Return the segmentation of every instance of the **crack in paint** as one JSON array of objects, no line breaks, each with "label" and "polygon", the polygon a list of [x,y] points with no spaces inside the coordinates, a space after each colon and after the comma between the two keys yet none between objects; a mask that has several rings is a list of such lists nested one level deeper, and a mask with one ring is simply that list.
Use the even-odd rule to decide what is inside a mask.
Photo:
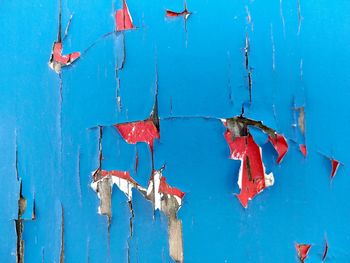
[{"label": "crack in paint", "polygon": [[60,263],[64,263],[65,259],[64,261],[65,256],[64,251],[64,245],[65,247],[64,242],[64,210],[62,202],[61,204],[61,236],[60,253]]},{"label": "crack in paint", "polygon": [[22,217],[25,211],[26,207],[26,199],[23,197],[22,192],[22,183],[20,180],[20,187],[18,203],[18,217],[15,221],[16,232],[17,236],[17,249],[16,256],[17,254],[16,261],[18,263],[23,263],[24,261],[24,242],[23,237],[24,223]]}]

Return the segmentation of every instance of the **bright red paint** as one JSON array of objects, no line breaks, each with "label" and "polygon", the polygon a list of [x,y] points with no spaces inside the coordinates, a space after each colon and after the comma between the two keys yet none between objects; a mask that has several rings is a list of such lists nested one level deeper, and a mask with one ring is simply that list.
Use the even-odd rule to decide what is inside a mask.
[{"label": "bright red paint", "polygon": [[63,47],[61,42],[55,42],[53,47],[52,56],[51,60],[54,62],[59,63],[64,66],[66,66],[72,63],[77,59],[80,57],[80,52],[74,52],[66,55],[62,55],[62,53]]},{"label": "bright red paint", "polygon": [[331,173],[331,179],[333,179],[336,174],[337,171],[340,165],[340,162],[334,159],[331,159],[332,168]]},{"label": "bright red paint", "polygon": [[157,127],[155,125],[152,120],[147,120],[145,121],[140,121],[127,123],[117,124],[113,126],[119,131],[119,132],[125,141],[130,144],[135,144],[139,142],[143,142],[147,143],[150,147],[150,148],[153,153],[153,149],[154,139],[159,139],[160,137]]},{"label": "bright red paint", "polygon": [[102,170],[101,172],[101,176],[104,177],[109,175],[112,176],[118,177],[118,178],[126,180],[135,185],[138,185],[138,183],[131,177],[129,172],[125,171],[111,170],[112,171]]},{"label": "bright red paint", "polygon": [[279,134],[275,134],[275,137],[269,135],[269,140],[278,154],[277,162],[278,164],[280,163],[287,152],[288,150],[288,145],[287,141],[285,137]]},{"label": "bright red paint", "polygon": [[232,159],[241,160],[240,174],[241,178],[241,192],[236,196],[242,204],[246,209],[248,205],[248,201],[255,197],[259,193],[266,187],[265,182],[265,170],[262,162],[262,158],[260,148],[256,143],[251,135],[249,134],[246,136],[237,137],[233,138],[231,133],[228,129],[224,135],[229,145],[231,152],[230,158]]},{"label": "bright red paint", "polygon": [[160,193],[172,195],[174,195],[182,199],[185,194],[185,193],[178,189],[170,186],[167,184],[165,176],[160,178],[160,183],[158,191]]},{"label": "bright red paint", "polygon": [[116,11],[115,16],[116,31],[121,31],[133,29],[135,28],[133,24],[132,18],[129,11],[126,1],[127,0],[123,0],[123,8]]},{"label": "bright red paint", "polygon": [[305,144],[300,144],[299,147],[299,149],[304,156],[305,158],[307,155],[307,148]]},{"label": "bright red paint", "polygon": [[302,263],[307,259],[309,251],[311,247],[311,245],[309,244],[298,244],[298,242],[295,246],[298,254],[298,257]]}]

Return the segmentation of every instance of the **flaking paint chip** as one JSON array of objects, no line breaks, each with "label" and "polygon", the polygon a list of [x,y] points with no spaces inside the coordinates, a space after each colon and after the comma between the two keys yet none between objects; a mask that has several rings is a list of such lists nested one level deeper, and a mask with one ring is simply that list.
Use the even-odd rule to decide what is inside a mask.
[{"label": "flaking paint chip", "polygon": [[296,243],[295,245],[298,257],[301,263],[304,263],[308,256],[308,254],[311,248],[311,245],[309,244],[300,244]]},{"label": "flaking paint chip", "polygon": [[62,67],[68,66],[70,65],[80,57],[80,52],[75,52],[65,55],[62,54],[63,48],[62,42],[54,42],[54,43],[49,63],[50,68],[52,68],[56,73],[60,73]]},{"label": "flaking paint chip", "polygon": [[241,161],[238,178],[238,185],[240,189],[240,193],[236,195],[240,202],[244,208],[248,208],[248,201],[253,199],[258,194],[262,192],[266,188],[274,184],[274,178],[273,173],[266,173],[262,158],[262,151],[260,146],[255,141],[252,135],[249,131],[249,125],[257,128],[268,134],[270,143],[271,143],[278,154],[277,163],[280,163],[288,150],[288,144],[286,138],[282,135],[278,134],[272,129],[266,126],[261,122],[249,119],[242,116],[222,120],[223,124],[227,128],[224,136],[230,148],[230,158]]},{"label": "flaking paint chip", "polygon": [[132,17],[129,11],[128,4],[127,6],[126,0],[123,0],[123,4],[122,8],[117,10],[115,14],[115,17],[116,31],[122,31],[134,29],[136,28],[134,27]]},{"label": "flaking paint chip", "polygon": [[55,72],[59,74],[61,72],[61,68],[64,67],[71,65],[74,62],[81,56],[80,52],[75,52],[64,55],[63,52],[63,41],[68,33],[68,31],[71,21],[72,15],[68,23],[67,27],[65,31],[65,35],[62,39],[62,9],[61,4],[62,6],[61,0],[59,0],[58,22],[58,30],[57,39],[54,43],[53,45],[51,54],[50,59],[48,64],[50,68],[54,70]]},{"label": "flaking paint chip", "polygon": [[167,9],[166,12],[166,16],[169,17],[177,17],[182,16],[187,20],[192,13],[188,11],[186,1],[184,3],[184,7],[183,11],[178,12]]}]

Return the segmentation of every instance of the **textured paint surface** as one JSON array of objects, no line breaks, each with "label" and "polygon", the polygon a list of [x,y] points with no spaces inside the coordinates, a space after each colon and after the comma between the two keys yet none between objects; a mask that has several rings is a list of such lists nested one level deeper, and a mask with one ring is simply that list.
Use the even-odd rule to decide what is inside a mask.
[{"label": "textured paint surface", "polygon": [[[177,216],[182,222],[183,249],[185,262],[299,262],[295,244],[312,244],[305,262],[320,262],[326,252],[326,262],[350,262],[350,209],[348,198],[350,183],[349,170],[350,158],[347,149],[350,145],[350,111],[346,109],[350,95],[348,86],[350,37],[348,33],[350,2],[345,0],[333,1],[316,0],[302,1],[291,0],[261,1],[186,1],[190,17],[166,17],[166,9],[182,13],[184,1],[127,1],[135,29],[116,33],[116,11],[124,6],[122,2],[62,0],[62,32],[73,14],[68,33],[63,44],[63,55],[81,51],[79,59],[61,69],[60,76],[47,65],[57,36],[58,2],[38,1],[3,1],[0,6],[1,36],[0,54],[3,64],[0,74],[0,170],[2,175],[0,197],[0,262],[16,262],[17,254],[16,222],[22,219],[25,262],[87,262],[172,262],[168,245],[168,217],[163,213],[154,210],[152,204],[134,189],[131,212],[126,194],[114,187],[112,193],[112,222],[97,213],[100,200],[90,186],[92,179],[91,172],[99,167],[99,124],[104,126],[102,145],[103,152],[102,169],[106,171],[127,171],[141,186],[147,186],[152,170],[152,156],[147,143],[128,144],[112,125],[147,120],[153,108],[155,90],[157,85],[160,123],[160,139],[154,140],[154,169],[167,165],[162,174],[170,185],[186,193]],[[262,149],[262,156],[267,172],[274,172],[275,183],[251,200],[245,210],[234,195],[239,193],[238,180],[240,161],[229,160],[230,150],[223,135],[226,130],[219,119],[241,115],[243,104],[245,117],[263,122],[288,139],[289,149],[279,166],[276,162],[278,155],[265,134],[250,129],[255,141]],[[19,213],[20,188],[27,205],[24,213]],[[307,155],[301,154],[299,145],[306,145]],[[342,164],[335,167],[334,159]],[[130,231],[130,219],[134,225]]]}]

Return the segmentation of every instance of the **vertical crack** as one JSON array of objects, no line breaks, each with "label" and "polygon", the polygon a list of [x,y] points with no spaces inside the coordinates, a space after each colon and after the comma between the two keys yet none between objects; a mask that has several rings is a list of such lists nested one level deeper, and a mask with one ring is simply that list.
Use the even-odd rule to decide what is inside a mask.
[{"label": "vertical crack", "polygon": [[19,263],[23,263],[24,261],[24,242],[23,237],[24,223],[22,217],[25,211],[26,207],[26,199],[23,197],[22,192],[22,182],[20,182],[20,187],[18,203],[18,217],[15,221],[16,230],[17,238],[17,243],[16,262]]},{"label": "vertical crack", "polygon": [[282,23],[283,32],[284,38],[286,37],[285,26],[285,20],[283,12],[283,5],[282,0],[280,0],[280,15]]},{"label": "vertical crack", "polygon": [[271,42],[272,46],[272,70],[275,71],[275,46],[274,39],[273,30],[273,26],[271,22],[270,27]]},{"label": "vertical crack", "polygon": [[134,212],[131,198],[129,201],[128,199],[128,204],[130,212],[129,225],[129,237],[127,243],[127,262],[130,263],[130,243],[133,236],[133,228]]},{"label": "vertical crack", "polygon": [[68,35],[68,33],[71,23],[73,16],[73,14],[71,14],[66,27],[64,34],[63,41],[65,40]]},{"label": "vertical crack", "polygon": [[121,112],[122,110],[122,104],[120,90],[120,79],[118,73],[118,68],[116,68],[116,100],[118,111]]},{"label": "vertical crack", "polygon": [[245,60],[245,68],[247,72],[247,83],[249,95],[249,101],[251,104],[252,100],[252,69],[250,66],[249,62],[250,44],[248,33],[246,33],[245,44],[244,50]]},{"label": "vertical crack", "polygon": [[298,17],[298,30],[297,34],[299,35],[300,34],[301,26],[302,18],[301,11],[301,7],[300,0],[297,0]]},{"label": "vertical crack", "polygon": [[62,203],[61,204],[61,236],[60,253],[60,263],[64,263],[65,259],[64,261],[65,254],[64,256],[64,209]]}]

